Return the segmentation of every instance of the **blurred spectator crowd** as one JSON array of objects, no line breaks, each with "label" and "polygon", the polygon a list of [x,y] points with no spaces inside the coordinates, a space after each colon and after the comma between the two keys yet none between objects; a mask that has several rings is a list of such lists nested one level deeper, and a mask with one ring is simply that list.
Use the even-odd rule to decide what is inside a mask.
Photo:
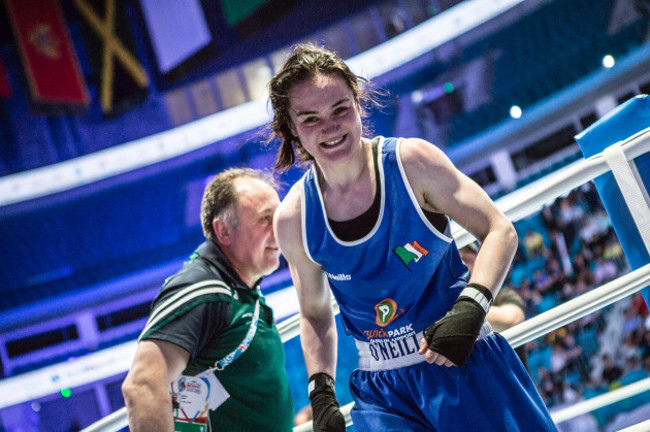
[{"label": "blurred spectator crowd", "polygon": [[[520,239],[520,247],[515,258],[506,284],[520,294],[526,303],[526,316],[530,318],[602,285],[631,270],[594,185],[590,182],[543,208],[540,213],[515,223]],[[528,343],[529,370],[549,409],[560,408],[607,392],[650,376],[650,319],[647,306],[642,295],[638,293]],[[560,424],[560,431],[610,430],[619,415],[641,408],[645,409],[645,417],[650,409],[650,394],[643,393]]]}]

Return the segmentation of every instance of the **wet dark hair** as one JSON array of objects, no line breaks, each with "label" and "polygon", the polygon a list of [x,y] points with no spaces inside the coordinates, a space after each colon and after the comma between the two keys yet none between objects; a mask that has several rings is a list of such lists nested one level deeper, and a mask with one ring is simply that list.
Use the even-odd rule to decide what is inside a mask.
[{"label": "wet dark hair", "polygon": [[289,91],[295,85],[309,81],[319,74],[339,76],[345,81],[351,90],[355,101],[359,107],[362,117],[366,117],[366,108],[370,105],[380,106],[379,97],[381,93],[371,88],[367,80],[354,74],[343,60],[336,53],[312,43],[294,45],[289,57],[285,62],[280,70],[271,80],[268,85],[269,97],[274,115],[271,125],[272,135],[269,139],[280,139],[281,143],[274,169],[287,170],[296,162],[296,151],[301,162],[312,161],[313,157],[303,148],[298,138],[291,131]]}]

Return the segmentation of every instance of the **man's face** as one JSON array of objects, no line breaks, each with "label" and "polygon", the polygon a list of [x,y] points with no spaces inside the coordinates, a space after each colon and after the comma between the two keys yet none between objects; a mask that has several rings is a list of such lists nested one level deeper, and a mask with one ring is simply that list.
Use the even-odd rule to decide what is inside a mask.
[{"label": "man's face", "polygon": [[222,248],[244,282],[250,286],[259,278],[272,272],[278,268],[280,252],[273,233],[273,219],[275,211],[280,202],[277,192],[269,185],[263,181],[255,178],[242,177],[235,180],[235,186],[238,196],[238,203],[236,209],[239,222],[236,227],[230,227],[230,242]]}]

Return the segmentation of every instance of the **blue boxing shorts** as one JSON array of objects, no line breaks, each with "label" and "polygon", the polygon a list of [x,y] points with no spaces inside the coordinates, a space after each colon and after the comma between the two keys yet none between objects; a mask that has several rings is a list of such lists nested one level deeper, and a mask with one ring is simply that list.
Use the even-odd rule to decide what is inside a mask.
[{"label": "blue boxing shorts", "polygon": [[544,403],[528,373],[514,351],[503,337],[494,332],[478,340],[467,362],[461,367],[446,367],[427,363],[422,354],[418,360],[413,356],[410,365],[398,364],[393,368],[386,364],[376,364],[364,360],[364,356],[360,348],[360,368],[354,371],[350,379],[350,389],[356,405],[351,414],[356,432],[415,432],[434,431],[529,432],[557,430]]}]

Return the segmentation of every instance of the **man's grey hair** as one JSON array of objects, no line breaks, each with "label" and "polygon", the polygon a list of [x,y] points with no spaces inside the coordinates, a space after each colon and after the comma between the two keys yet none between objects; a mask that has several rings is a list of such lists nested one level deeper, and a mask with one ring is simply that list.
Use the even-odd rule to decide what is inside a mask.
[{"label": "man's grey hair", "polygon": [[219,218],[223,220],[233,227],[237,227],[239,223],[237,211],[238,198],[234,184],[236,179],[243,178],[252,178],[260,180],[266,183],[277,191],[278,185],[272,173],[250,168],[230,168],[220,173],[213,178],[205,188],[201,205],[201,220],[204,236],[216,242],[216,235],[213,228],[212,223],[214,219]]}]

